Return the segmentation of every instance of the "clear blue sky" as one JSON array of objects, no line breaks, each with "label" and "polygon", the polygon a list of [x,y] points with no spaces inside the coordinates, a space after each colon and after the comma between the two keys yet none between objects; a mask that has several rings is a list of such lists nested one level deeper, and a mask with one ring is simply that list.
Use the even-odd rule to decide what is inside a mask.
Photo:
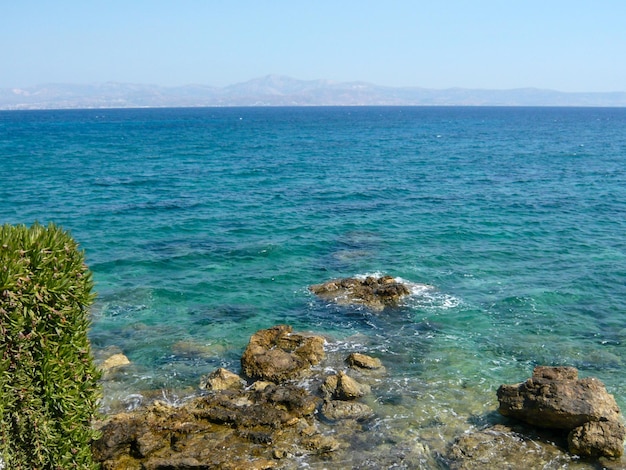
[{"label": "clear blue sky", "polygon": [[110,81],[167,85],[201,84],[224,86],[273,73],[300,79],[360,80],[387,86],[494,88],[540,87],[565,91],[626,91],[626,0],[331,0],[170,0],[2,0],[0,8],[0,87],[20,87],[54,82],[75,83],[94,83]]}]

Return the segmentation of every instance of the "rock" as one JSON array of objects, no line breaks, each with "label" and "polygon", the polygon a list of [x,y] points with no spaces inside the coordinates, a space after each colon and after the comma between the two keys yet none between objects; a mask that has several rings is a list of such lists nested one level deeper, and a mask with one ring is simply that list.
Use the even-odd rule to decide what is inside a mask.
[{"label": "rock", "polygon": [[352,400],[361,397],[371,392],[369,385],[361,384],[349,376],[342,371],[335,375],[328,376],[321,387],[322,392],[329,398],[340,400]]},{"label": "rock", "polygon": [[311,366],[319,363],[325,356],[323,347],[325,339],[316,336],[292,333],[292,327],[285,325],[280,325],[266,330],[260,330],[252,336],[246,349],[241,359],[242,370],[245,375],[252,379],[259,379],[279,383],[302,377],[307,374]]},{"label": "rock", "polygon": [[275,455],[287,457],[286,449],[295,455],[320,454],[330,452],[337,448],[335,441],[326,439],[315,426],[314,413],[321,401],[302,388],[292,385],[268,384],[263,390],[221,390],[192,400],[179,407],[157,402],[143,409],[130,413],[121,413],[110,418],[100,426],[101,438],[93,444],[94,456],[104,469],[129,468],[157,469],[174,468],[239,468],[243,469],[272,468],[276,465]]},{"label": "rock", "polygon": [[245,386],[245,381],[240,377],[238,375],[223,368],[218,368],[210,374],[201,378],[200,387],[202,389],[218,391],[216,390],[240,389]]},{"label": "rock", "polygon": [[374,417],[374,412],[368,405],[358,402],[353,401],[327,400],[322,406],[320,411],[323,417],[331,421],[350,419],[359,420],[364,420]]},{"label": "rock", "polygon": [[456,439],[449,448],[446,457],[447,468],[451,470],[472,470],[477,469],[492,470],[526,468],[530,469],[551,468],[565,468],[572,459],[557,447],[534,436],[530,436],[514,431],[509,426],[495,425],[485,429],[466,433]]},{"label": "rock", "polygon": [[579,426],[589,421],[618,421],[620,417],[620,411],[613,396],[609,394],[603,384],[599,380],[592,378],[577,379],[577,371],[573,368],[553,368],[540,366],[535,368],[532,378],[523,383],[512,385],[501,385],[497,392],[498,399],[500,403],[499,411],[502,415],[512,417],[536,426],[569,430]]},{"label": "rock", "polygon": [[607,392],[605,386],[595,378],[578,379],[577,369],[569,367],[552,367],[540,366],[535,368],[532,377],[525,382],[513,385],[501,385],[497,392],[500,413],[538,427],[557,429],[569,432],[568,440],[570,451],[575,454],[594,457],[603,456],[612,458],[621,456],[626,433],[621,421],[621,414],[614,397]]},{"label": "rock", "polygon": [[377,278],[370,276],[363,279],[353,278],[336,279],[324,283],[310,286],[309,290],[320,297],[326,300],[330,300],[342,305],[359,304],[364,305],[375,310],[381,311],[387,306],[397,306],[400,300],[411,293],[409,288],[405,284],[398,282],[391,276],[384,276]]},{"label": "rock", "polygon": [[358,370],[364,370],[362,369],[371,370],[384,370],[381,360],[364,354],[358,353],[352,353],[347,357],[346,361],[349,366]]},{"label": "rock", "polygon": [[105,373],[113,369],[127,365],[131,364],[130,360],[123,354],[119,353],[113,355],[109,357],[102,363],[101,368]]},{"label": "rock", "polygon": [[572,430],[568,436],[568,446],[571,453],[586,457],[602,457],[617,458],[621,456],[623,452],[623,444],[626,437],[626,430],[621,423],[608,421],[603,421],[599,422],[588,422]]}]

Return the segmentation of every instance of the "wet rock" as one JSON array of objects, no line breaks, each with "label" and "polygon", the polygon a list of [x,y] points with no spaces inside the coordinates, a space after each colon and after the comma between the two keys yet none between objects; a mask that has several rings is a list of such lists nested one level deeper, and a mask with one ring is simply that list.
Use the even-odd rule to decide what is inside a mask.
[{"label": "wet rock", "polygon": [[626,430],[621,423],[608,421],[601,421],[599,422],[588,422],[572,430],[568,436],[568,443],[570,452],[579,455],[587,457],[602,457],[617,458],[621,456],[623,452],[623,444],[626,437]]},{"label": "wet rock", "polygon": [[370,386],[358,382],[354,379],[348,376],[345,372],[342,371],[335,375],[328,376],[320,388],[326,397],[338,400],[351,400],[359,398],[371,392]]},{"label": "wet rock", "polygon": [[275,450],[282,456],[281,450],[288,449],[295,454],[302,455],[330,452],[337,447],[336,443],[326,442],[315,425],[314,414],[320,400],[301,388],[293,385],[268,384],[263,390],[224,390],[194,399],[179,407],[157,402],[143,409],[130,413],[121,413],[110,418],[100,426],[102,436],[93,446],[94,455],[104,469],[131,468],[155,469],[176,468],[273,468],[275,464]]},{"label": "wet rock", "polygon": [[[621,414],[614,397],[607,392],[605,386],[595,378],[578,379],[577,369],[569,367],[552,367],[540,366],[535,368],[532,377],[525,382],[513,385],[501,385],[497,392],[500,413],[538,427],[558,429],[570,432],[570,451],[581,455],[617,457],[622,454],[625,434],[624,427],[621,423]],[[587,423],[611,423],[601,425]]]},{"label": "wet rock", "polygon": [[451,445],[445,458],[447,466],[452,470],[472,470],[476,469],[493,470],[523,468],[563,468],[571,461],[571,457],[557,447],[535,436],[530,436],[524,433],[515,432],[512,428],[502,425],[496,425],[485,429],[464,434],[456,439]]},{"label": "wet rock", "polygon": [[363,371],[364,370],[371,370],[384,371],[384,367],[380,359],[374,357],[359,353],[352,353],[346,358],[346,363],[352,368]]},{"label": "wet rock", "polygon": [[109,357],[102,363],[101,368],[104,372],[107,372],[120,367],[131,364],[130,360],[122,353],[118,353]]},{"label": "wet rock", "polygon": [[218,390],[239,389],[243,388],[245,385],[245,381],[240,377],[238,375],[223,368],[218,368],[210,374],[201,378],[200,387],[202,389],[218,391]]},{"label": "wet rock", "polygon": [[245,375],[252,379],[259,379],[279,383],[289,380],[299,378],[307,374],[311,366],[319,363],[325,356],[323,347],[324,339],[317,336],[292,333],[292,327],[285,325],[281,325],[265,330],[260,330],[252,336],[246,349],[241,359],[242,370]]},{"label": "wet rock", "polygon": [[391,276],[384,276],[377,278],[369,276],[363,279],[357,278],[347,278],[331,280],[324,283],[310,286],[309,290],[323,299],[330,300],[339,304],[347,305],[354,304],[364,305],[374,310],[382,310],[387,306],[396,306],[403,297],[410,294],[410,290],[405,284],[398,282]]},{"label": "wet rock", "polygon": [[332,421],[352,419],[355,420],[365,420],[373,417],[375,412],[367,405],[363,403],[353,401],[329,400],[322,405],[320,412],[325,419]]}]

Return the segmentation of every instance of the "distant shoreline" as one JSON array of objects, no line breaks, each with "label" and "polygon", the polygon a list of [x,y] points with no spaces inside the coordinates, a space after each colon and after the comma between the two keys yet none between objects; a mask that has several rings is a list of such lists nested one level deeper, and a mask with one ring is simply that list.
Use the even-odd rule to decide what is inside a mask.
[{"label": "distant shoreline", "polygon": [[108,82],[93,84],[46,84],[21,88],[0,88],[0,110],[165,108],[209,107],[364,106],[502,106],[523,107],[533,106],[548,107],[626,107],[626,92],[565,92],[533,88],[523,88],[504,90],[474,89],[463,88],[433,89],[414,87],[386,87],[363,82],[334,82],[327,80],[299,80],[287,77],[271,75],[224,87],[193,85],[166,87],[155,85]]}]

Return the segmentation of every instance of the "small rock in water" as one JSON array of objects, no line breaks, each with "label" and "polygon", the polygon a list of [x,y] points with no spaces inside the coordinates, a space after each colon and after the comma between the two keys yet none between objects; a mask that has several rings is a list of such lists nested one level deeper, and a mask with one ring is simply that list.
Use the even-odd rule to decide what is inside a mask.
[{"label": "small rock in water", "polygon": [[362,397],[371,391],[369,386],[358,382],[354,379],[350,377],[342,371],[336,375],[328,376],[321,387],[322,392],[328,397],[340,400],[353,400]]},{"label": "small rock in water", "polygon": [[130,360],[123,354],[119,353],[111,356],[104,361],[101,366],[102,370],[106,372],[116,368],[131,364]]},{"label": "small rock in water", "polygon": [[384,276],[377,278],[369,276],[363,279],[357,278],[348,278],[336,279],[320,284],[310,286],[309,290],[323,299],[330,300],[342,305],[349,305],[353,304],[364,305],[374,310],[381,311],[388,306],[397,306],[402,298],[410,294],[410,290],[405,284],[398,282],[391,276]]},{"label": "small rock in water", "polygon": [[248,378],[259,379],[278,383],[302,377],[307,374],[312,365],[318,364],[325,356],[323,347],[325,342],[323,338],[317,336],[292,333],[292,327],[285,325],[280,325],[269,329],[257,331],[252,337],[241,359],[242,371]]},{"label": "small rock in water", "polygon": [[360,353],[352,353],[347,357],[346,361],[349,366],[356,369],[379,370],[384,368],[380,359],[376,358]]}]

